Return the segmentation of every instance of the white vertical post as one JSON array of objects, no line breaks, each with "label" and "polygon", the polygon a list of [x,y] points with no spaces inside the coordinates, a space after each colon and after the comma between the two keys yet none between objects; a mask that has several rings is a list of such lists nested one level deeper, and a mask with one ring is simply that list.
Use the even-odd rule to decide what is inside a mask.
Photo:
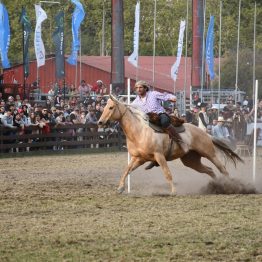
[{"label": "white vertical post", "polygon": [[[127,91],[127,102],[129,106],[130,103],[130,88],[131,90],[130,83],[130,78],[128,78]],[[131,189],[130,180],[130,174],[128,174],[128,192],[129,194]],[[130,154],[128,151],[128,166],[130,162]]]},{"label": "white vertical post", "polygon": [[254,115],[254,133],[253,150],[253,181],[255,184],[256,178],[256,154],[257,132],[257,110],[258,94],[258,80],[256,80],[255,91],[255,101],[254,106],[255,110]]}]

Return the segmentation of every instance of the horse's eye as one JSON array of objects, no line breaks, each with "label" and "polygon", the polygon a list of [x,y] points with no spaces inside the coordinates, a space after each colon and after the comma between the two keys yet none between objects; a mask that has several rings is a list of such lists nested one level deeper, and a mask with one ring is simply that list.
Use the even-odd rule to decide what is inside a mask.
[{"label": "horse's eye", "polygon": [[110,110],[114,109],[113,108],[113,106],[109,107]]}]

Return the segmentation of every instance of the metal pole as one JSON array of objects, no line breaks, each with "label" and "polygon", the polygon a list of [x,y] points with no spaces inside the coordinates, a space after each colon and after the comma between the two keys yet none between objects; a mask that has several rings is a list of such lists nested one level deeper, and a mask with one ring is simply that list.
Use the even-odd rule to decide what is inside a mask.
[{"label": "metal pole", "polygon": [[156,31],[155,33],[156,29],[156,0],[155,0],[154,5],[154,32],[153,47],[153,71],[152,69],[153,73],[153,76],[152,81],[154,85],[155,79],[155,52],[156,36]]},{"label": "metal pole", "polygon": [[238,73],[239,57],[239,47],[240,31],[240,25],[241,9],[241,0],[239,0],[239,7],[238,24],[238,28],[237,45],[237,49],[236,66],[236,72],[235,89],[235,103],[236,105],[236,100],[238,85]]},{"label": "metal pole", "polygon": [[187,0],[187,7],[186,24],[186,39],[185,48],[186,46],[185,53],[185,70],[184,77],[185,75],[184,82],[184,113],[186,113],[186,96],[187,80],[187,53],[188,49],[187,51],[188,45],[187,47],[188,37],[188,20],[189,6],[188,2],[190,1]]},{"label": "metal pole", "polygon": [[221,40],[222,36],[221,31],[222,33],[222,1],[220,1],[220,16],[219,33],[219,63],[218,68],[219,66],[218,71],[219,71],[218,88],[218,116],[220,112],[220,102],[221,96],[220,92],[221,90]]},{"label": "metal pole", "polygon": [[105,0],[103,2],[103,13],[102,28],[102,36],[101,51],[101,56],[104,56],[105,54]]},{"label": "metal pole", "polygon": [[258,95],[258,80],[256,80],[255,93],[255,101],[254,106],[255,110],[254,115],[254,132],[253,149],[253,181],[255,184],[256,178],[256,151],[257,135],[257,111]]},{"label": "metal pole", "polygon": [[205,28],[206,12],[206,1],[204,0],[203,4],[204,4],[203,21],[203,33],[202,40],[203,38],[202,45],[202,60],[201,77],[201,103],[203,100],[203,93],[204,77],[205,79],[204,75],[205,61],[204,57],[205,57]]},{"label": "metal pole", "polygon": [[253,51],[253,95],[252,100],[254,97],[255,84],[256,72],[255,73],[256,66],[256,3],[255,1],[254,17],[254,36]]},{"label": "metal pole", "polygon": [[80,61],[79,70],[79,79],[80,77],[79,82],[82,80],[82,50],[81,35],[81,26],[79,32],[80,43],[79,56],[79,61],[80,59],[79,63]]},{"label": "metal pole", "polygon": [[[127,89],[127,97],[128,101],[127,102],[129,106],[130,103],[130,88],[131,90],[130,83],[130,78],[128,78]],[[130,180],[130,174],[128,174],[128,192],[129,194],[131,189]],[[131,157],[130,158],[130,154],[128,151],[128,165],[129,165]]]},{"label": "metal pole", "polygon": [[[26,87],[25,89],[26,82],[25,71],[25,49],[24,51],[25,47],[24,40],[25,40],[24,35],[24,22],[22,25],[23,36],[22,37],[22,42],[23,58],[23,101],[26,97],[26,89],[25,91]],[[23,8],[25,7],[22,7],[22,11],[23,13]]]}]

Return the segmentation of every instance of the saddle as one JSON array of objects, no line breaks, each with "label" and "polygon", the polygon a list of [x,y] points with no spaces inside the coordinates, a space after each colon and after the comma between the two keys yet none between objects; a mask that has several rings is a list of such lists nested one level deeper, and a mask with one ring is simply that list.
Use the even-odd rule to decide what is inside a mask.
[{"label": "saddle", "polygon": [[[160,126],[159,122],[160,118],[158,114],[157,113],[149,112],[151,113],[147,113],[147,114],[149,118],[149,124],[151,128],[158,132],[165,133],[166,133],[162,127]],[[180,118],[177,117],[173,115],[169,115],[171,122],[171,123],[174,127],[177,133],[181,133],[185,131],[185,127],[183,125],[184,121],[185,123],[184,119]]]}]

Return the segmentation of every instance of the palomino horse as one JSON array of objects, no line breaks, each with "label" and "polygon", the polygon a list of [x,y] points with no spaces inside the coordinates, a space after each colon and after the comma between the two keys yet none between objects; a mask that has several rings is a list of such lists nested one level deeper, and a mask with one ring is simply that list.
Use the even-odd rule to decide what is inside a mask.
[{"label": "palomino horse", "polygon": [[218,158],[219,151],[224,153],[225,157],[236,164],[236,161],[242,161],[242,159],[235,153],[223,142],[212,137],[197,127],[188,123],[184,123],[185,131],[179,134],[187,146],[187,150],[181,148],[178,144],[170,139],[168,134],[155,132],[149,125],[148,116],[133,106],[118,101],[114,96],[111,95],[98,122],[98,125],[104,125],[110,120],[119,121],[124,133],[126,134],[127,147],[131,157],[130,162],[120,180],[118,190],[119,194],[123,192],[125,187],[125,180],[128,174],[147,161],[154,161],[158,163],[171,187],[172,194],[175,194],[175,188],[170,170],[167,164],[168,161],[180,158],[184,165],[193,169],[199,172],[208,174],[210,177],[215,178],[215,174],[211,168],[201,163],[201,157],[205,157],[213,163],[223,175],[227,176],[229,175],[225,167]]}]

